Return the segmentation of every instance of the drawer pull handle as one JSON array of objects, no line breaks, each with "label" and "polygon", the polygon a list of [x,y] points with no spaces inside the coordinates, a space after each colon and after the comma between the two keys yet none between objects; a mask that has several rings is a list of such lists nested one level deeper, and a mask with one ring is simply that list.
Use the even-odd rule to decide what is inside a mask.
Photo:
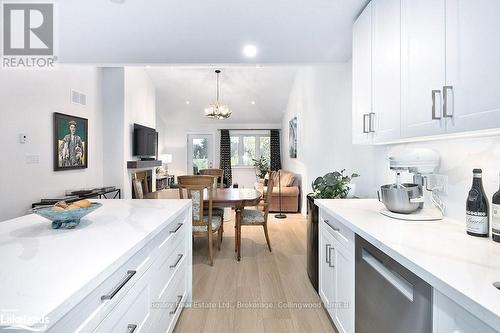
[{"label": "drawer pull handle", "polygon": [[170,314],[171,314],[171,315],[176,313],[181,303],[183,297],[184,296],[181,295],[177,296],[178,299],[174,310],[168,313]]},{"label": "drawer pull handle", "polygon": [[134,324],[129,324],[127,327],[127,333],[132,333],[136,331],[134,330],[136,330],[138,326]]},{"label": "drawer pull handle", "polygon": [[334,268],[335,266],[334,262],[333,264],[332,261],[332,250],[335,251],[335,248],[334,247],[330,247],[328,251],[329,262],[328,260],[329,267]]},{"label": "drawer pull handle", "polygon": [[173,234],[177,232],[183,225],[182,223],[178,223],[177,227],[173,230],[170,231],[171,234]]},{"label": "drawer pull handle", "polygon": [[326,244],[326,248],[325,261],[326,263],[330,264],[329,253],[330,253],[329,249],[331,248],[331,244]]},{"label": "drawer pull handle", "polygon": [[128,272],[127,270],[127,275],[118,285],[110,294],[101,296],[101,299],[102,301],[107,300],[111,300],[127,283],[136,273],[136,271],[130,270]]},{"label": "drawer pull handle", "polygon": [[335,227],[329,224],[329,220],[325,219],[323,221],[332,229],[337,232],[340,232],[340,229],[337,227]]},{"label": "drawer pull handle", "polygon": [[174,268],[177,267],[177,266],[183,257],[183,254],[179,254],[178,257],[178,258],[175,263],[176,264],[170,265],[170,268]]}]

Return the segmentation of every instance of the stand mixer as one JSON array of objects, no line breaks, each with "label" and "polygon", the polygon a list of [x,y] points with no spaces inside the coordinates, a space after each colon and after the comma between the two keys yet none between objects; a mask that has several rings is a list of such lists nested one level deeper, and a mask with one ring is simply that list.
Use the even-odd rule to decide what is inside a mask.
[{"label": "stand mixer", "polygon": [[[436,151],[431,149],[415,148],[411,149],[406,148],[395,150],[389,153],[389,166],[396,174],[396,183],[382,186],[379,194],[379,200],[387,207],[381,210],[382,214],[396,219],[417,221],[434,220],[439,220],[443,218],[443,214],[445,207],[437,192],[442,189],[442,186],[437,186],[433,184],[437,178],[436,172],[438,171],[440,163],[440,156]],[[401,183],[401,173],[407,171],[413,175],[413,183]]]}]

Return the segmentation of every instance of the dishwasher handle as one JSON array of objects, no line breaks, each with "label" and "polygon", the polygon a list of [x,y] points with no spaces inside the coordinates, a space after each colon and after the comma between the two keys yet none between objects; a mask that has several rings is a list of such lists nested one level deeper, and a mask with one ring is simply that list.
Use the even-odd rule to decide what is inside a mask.
[{"label": "dishwasher handle", "polygon": [[367,250],[364,247],[362,250],[362,259],[369,265],[388,282],[392,285],[405,297],[412,303],[414,299],[414,286],[400,275],[386,267],[382,262],[375,257]]}]

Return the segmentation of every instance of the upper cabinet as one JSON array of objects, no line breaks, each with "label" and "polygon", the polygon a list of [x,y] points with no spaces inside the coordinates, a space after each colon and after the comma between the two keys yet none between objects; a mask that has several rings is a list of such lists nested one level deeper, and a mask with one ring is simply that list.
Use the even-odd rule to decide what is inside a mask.
[{"label": "upper cabinet", "polygon": [[353,47],[353,143],[381,143],[427,136],[476,130],[500,128],[500,33],[500,21],[497,16],[500,11],[500,0],[418,0],[372,0],[354,24]]},{"label": "upper cabinet", "polygon": [[[403,138],[441,134],[445,128],[445,122],[442,116],[442,94],[441,90],[445,82],[445,0],[401,0],[401,7],[401,61],[401,134]],[[400,4],[399,0],[393,1]]]},{"label": "upper cabinet", "polygon": [[353,96],[352,105],[353,111],[352,115],[353,127],[353,142],[359,144],[370,143],[372,140],[372,134],[374,130],[372,108],[372,21],[371,4],[368,5],[358,18],[354,24],[353,31],[353,84]]},{"label": "upper cabinet", "polygon": [[374,129],[373,138],[374,142],[381,142],[398,139],[400,136],[400,111],[401,101],[400,97],[401,83],[401,59],[400,44],[401,36],[400,32],[401,14],[400,4],[399,0],[377,0],[372,2],[372,27],[373,31],[372,38],[372,88],[373,94],[372,98],[373,104]]},{"label": "upper cabinet", "polygon": [[496,128],[500,127],[500,0],[446,0],[446,87],[443,96],[448,99],[446,112],[448,132],[460,132],[464,131]]}]

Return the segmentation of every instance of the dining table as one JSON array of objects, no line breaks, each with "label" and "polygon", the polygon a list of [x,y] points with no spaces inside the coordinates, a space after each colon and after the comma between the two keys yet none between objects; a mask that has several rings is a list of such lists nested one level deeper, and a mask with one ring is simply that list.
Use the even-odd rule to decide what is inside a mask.
[{"label": "dining table", "polygon": [[[218,188],[213,190],[212,197],[212,206],[215,207],[224,208],[229,207],[235,210],[235,251],[237,256],[237,260],[240,261],[241,257],[241,230],[242,212],[245,207],[257,206],[262,198],[262,194],[259,190],[244,188]],[[159,191],[151,192],[144,195],[144,199],[179,199],[180,195],[179,189],[165,189]],[[204,198],[207,198],[203,201],[208,205],[208,195],[205,193]]]}]

